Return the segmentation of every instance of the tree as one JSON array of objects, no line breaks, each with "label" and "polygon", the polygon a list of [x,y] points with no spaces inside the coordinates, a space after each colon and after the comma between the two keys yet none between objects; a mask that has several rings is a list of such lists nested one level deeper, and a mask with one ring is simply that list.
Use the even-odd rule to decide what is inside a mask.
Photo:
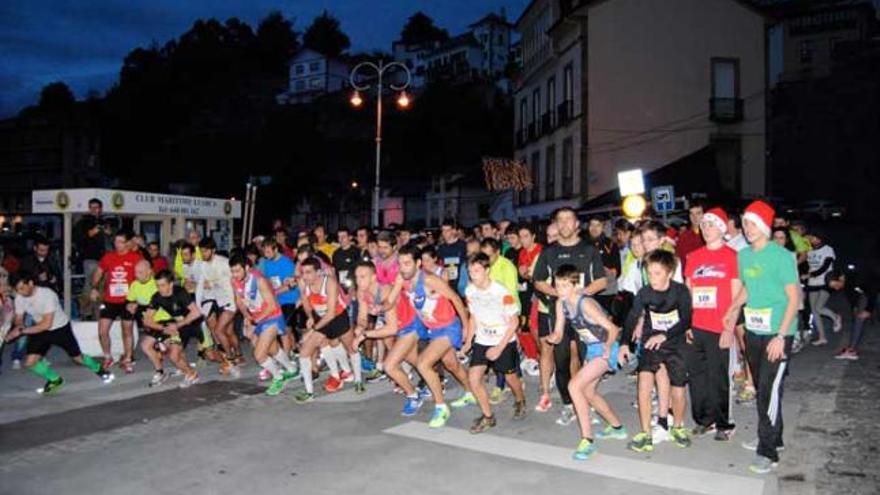
[{"label": "tree", "polygon": [[264,71],[275,74],[282,74],[286,72],[288,60],[292,57],[298,47],[297,33],[293,29],[293,23],[284,18],[280,12],[274,10],[260,22],[257,31],[257,52]]},{"label": "tree", "polygon": [[40,97],[39,106],[43,110],[51,112],[69,110],[75,102],[75,98],[71,90],[64,82],[59,81],[47,85],[42,89]]},{"label": "tree", "polygon": [[346,34],[341,30],[339,20],[334,17],[325,10],[322,14],[314,19],[312,23],[307,29],[303,37],[303,42],[305,47],[316,51],[328,57],[337,57],[350,47],[350,40]]},{"label": "tree", "polygon": [[413,45],[435,42],[441,42],[446,41],[449,37],[447,30],[437,27],[432,19],[421,11],[418,11],[409,18],[406,24],[401,31],[400,38],[404,44]]}]

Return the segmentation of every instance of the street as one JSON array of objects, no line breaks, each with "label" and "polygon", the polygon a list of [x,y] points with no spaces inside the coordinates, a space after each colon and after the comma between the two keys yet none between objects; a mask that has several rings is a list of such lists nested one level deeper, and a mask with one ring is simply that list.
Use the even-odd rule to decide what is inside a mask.
[{"label": "street", "polygon": [[[280,397],[264,397],[252,364],[240,380],[227,380],[208,367],[205,382],[188,390],[177,390],[175,378],[158,391],[146,388],[150,372],[141,360],[134,375],[122,376],[106,387],[85,370],[69,364],[64,355],[54,351],[49,357],[69,383],[56,397],[40,397],[33,391],[40,383],[28,373],[4,367],[0,380],[0,481],[4,493],[209,494],[248,492],[334,493],[399,493],[413,490],[423,493],[581,493],[587,488],[615,494],[637,489],[640,493],[764,494],[877,493],[880,482],[873,460],[880,439],[872,420],[880,390],[880,340],[876,323],[867,333],[860,362],[831,360],[837,338],[848,335],[846,328],[828,347],[806,349],[795,357],[784,393],[785,448],[778,471],[764,478],[750,474],[746,468],[754,455],[739,445],[755,436],[754,404],[734,405],[737,434],[732,443],[722,444],[707,437],[697,439],[689,450],[662,442],[649,456],[626,451],[622,441],[601,441],[599,455],[584,463],[569,460],[578,437],[575,426],[557,427],[558,400],[549,414],[533,412],[538,388],[536,378],[528,378],[529,417],[514,424],[511,399],[496,408],[499,426],[482,435],[472,435],[466,430],[478,412],[474,407],[454,411],[448,426],[438,431],[427,428],[430,401],[414,419],[399,416],[401,401],[387,382],[372,385],[359,397],[349,388],[306,405],[294,404],[292,385]],[[631,434],[636,428],[635,382],[620,373],[602,385]],[[455,398],[459,392],[454,386],[448,395]]]}]

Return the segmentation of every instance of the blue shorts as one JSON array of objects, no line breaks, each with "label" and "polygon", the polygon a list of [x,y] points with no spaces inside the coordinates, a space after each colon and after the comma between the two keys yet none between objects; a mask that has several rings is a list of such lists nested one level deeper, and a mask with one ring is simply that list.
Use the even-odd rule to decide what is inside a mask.
[{"label": "blue shorts", "polygon": [[[604,350],[604,343],[596,343],[587,345],[586,356],[586,361],[588,362],[602,357]],[[616,342],[611,346],[610,355],[608,361],[609,370],[616,371],[618,364],[618,356],[620,345]]]},{"label": "blue shorts", "polygon": [[414,317],[413,321],[405,327],[401,328],[397,331],[397,336],[398,338],[406,336],[414,332],[418,335],[419,340],[428,340],[427,330],[422,322],[418,317]]},{"label": "blue shorts", "polygon": [[444,337],[447,337],[454,349],[460,350],[463,342],[462,327],[461,322],[457,317],[453,323],[445,327],[434,329],[426,329],[427,339],[431,341]]},{"label": "blue shorts", "polygon": [[259,336],[268,328],[272,326],[276,326],[276,331],[278,336],[284,335],[286,332],[286,323],[283,315],[279,315],[279,316],[265,320],[255,325],[254,331],[255,335]]}]

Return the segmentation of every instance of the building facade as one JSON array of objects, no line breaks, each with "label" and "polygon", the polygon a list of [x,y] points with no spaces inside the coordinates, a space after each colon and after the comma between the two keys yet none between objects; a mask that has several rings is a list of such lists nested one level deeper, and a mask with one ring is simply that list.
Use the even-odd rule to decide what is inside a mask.
[{"label": "building facade", "polygon": [[637,167],[648,173],[709,146],[717,150],[711,167],[717,167],[720,183],[733,194],[762,195],[765,191],[765,16],[746,3],[735,0],[677,0],[673,3],[630,0],[570,0],[564,1],[534,0],[515,24],[522,38],[523,69],[515,90],[515,157],[530,164],[535,187],[513,196],[520,218],[543,216],[561,205],[576,206],[617,188],[617,172]]},{"label": "building facade", "polygon": [[301,49],[291,60],[289,64],[289,82],[288,89],[276,97],[276,101],[280,104],[292,104],[307,103],[322,95],[336,92],[348,87],[350,69],[347,64],[337,59],[331,58],[309,49]]}]

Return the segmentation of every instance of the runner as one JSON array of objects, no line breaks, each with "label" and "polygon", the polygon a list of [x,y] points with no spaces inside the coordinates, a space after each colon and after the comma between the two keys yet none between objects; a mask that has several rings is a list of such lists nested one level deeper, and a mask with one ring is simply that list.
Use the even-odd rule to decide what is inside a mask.
[{"label": "runner", "polygon": [[694,327],[689,333],[693,344],[690,349],[688,367],[689,385],[693,418],[696,424],[693,434],[699,436],[715,433],[715,440],[726,441],[731,439],[735,431],[730,408],[730,363],[735,359],[734,334],[725,330],[723,319],[731,305],[733,296],[738,293],[741,287],[739,276],[736,251],[724,243],[724,237],[729,224],[727,215],[721,208],[712,208],[703,215],[700,229],[706,245],[688,255],[686,270],[687,285],[691,293],[693,310],[692,322]]},{"label": "runner", "polygon": [[138,253],[129,251],[129,247],[132,236],[129,232],[119,230],[113,238],[115,252],[105,253],[93,275],[91,299],[96,302],[102,297],[97,288],[104,278],[104,290],[98,329],[99,340],[104,356],[103,368],[108,369],[114,361],[111,355],[110,328],[113,322],[118,319],[121,323],[123,346],[123,355],[119,363],[126,373],[133,373],[133,315],[126,310],[126,299],[130,285],[135,279],[135,266],[142,258]]},{"label": "runner", "polygon": [[[651,394],[656,382],[657,394],[659,398],[658,425],[664,430],[669,429],[667,397],[671,396],[674,424],[670,431],[672,438],[679,447],[690,447],[690,433],[684,426],[684,414],[686,407],[686,396],[687,372],[684,359],[685,333],[691,327],[692,309],[690,297],[686,286],[672,280],[678,260],[672,253],[659,249],[648,255],[645,261],[649,282],[636,296],[624,327],[624,342],[628,342],[631,336],[642,343],[644,352],[638,363],[638,406],[641,431],[629,442],[628,448],[637,452],[648,452],[653,450],[653,436],[651,430]],[[621,346],[620,351],[620,362],[627,362],[631,354],[627,346]]]},{"label": "runner", "polygon": [[[515,264],[501,254],[501,242],[494,238],[488,236],[480,243],[481,253],[486,255],[490,260],[489,276],[491,280],[500,283],[514,298],[518,310],[520,310],[518,295],[518,271]],[[503,373],[496,372],[496,386],[493,390],[490,397],[490,403],[494,405],[502,403],[506,398],[507,389],[505,385],[505,379]],[[522,373],[519,369],[519,355],[518,350],[514,357],[517,368],[517,373]]]},{"label": "runner", "polygon": [[[704,209],[701,203],[691,203],[688,209],[689,215],[689,228],[679,236],[675,243],[675,253],[682,262],[686,261],[686,256],[704,245],[703,237],[701,235],[700,230],[701,219],[704,213]],[[682,263],[684,268],[686,268],[686,264]]]},{"label": "runner", "polygon": [[[300,346],[300,369],[306,388],[295,397],[298,403],[311,402],[314,398],[311,357],[320,349],[322,355],[330,370],[330,375],[323,385],[327,392],[335,392],[341,389],[346,378],[340,371],[351,373],[352,369],[349,365],[349,357],[354,371],[354,380],[357,389],[362,387],[360,353],[352,351],[354,338],[346,308],[347,302],[345,297],[334,277],[320,272],[320,262],[312,256],[301,262],[300,290],[303,295],[303,304],[307,319],[306,324],[307,331]],[[341,339],[343,346],[339,345]],[[345,355],[348,350],[349,356]]]},{"label": "runner", "polygon": [[263,244],[263,258],[259,267],[260,271],[267,279],[271,285],[278,303],[280,304],[285,323],[285,332],[279,336],[285,353],[290,355],[299,339],[297,320],[297,311],[300,306],[300,291],[295,279],[295,263],[280,251],[278,243],[275,239],[266,239]]},{"label": "runner", "polygon": [[556,318],[554,332],[550,338],[551,342],[558,342],[562,340],[566,325],[570,325],[579,336],[581,345],[585,346],[586,363],[569,383],[569,391],[576,410],[580,428],[581,439],[572,457],[576,460],[587,460],[596,450],[592,429],[590,411],[592,407],[607,423],[606,428],[596,434],[597,439],[610,438],[626,440],[628,434],[616,414],[598,390],[598,386],[604,374],[616,369],[619,346],[617,342],[621,329],[613,324],[598,302],[577,290],[580,279],[580,272],[573,265],[562,265],[555,273],[555,287],[559,296],[555,308]]},{"label": "runner", "polygon": [[459,237],[456,222],[450,219],[444,219],[441,225],[441,233],[442,241],[437,248],[437,252],[446,273],[450,286],[460,294],[464,294],[467,281],[462,279],[461,275],[467,270],[462,270],[467,258],[467,247],[465,242]]},{"label": "runner", "polygon": [[426,246],[425,248],[421,248],[421,269],[426,273],[432,274],[447,280],[447,275],[442,265],[436,250],[433,246]]},{"label": "runner", "polygon": [[372,234],[370,229],[365,226],[360,226],[356,232],[356,246],[359,252],[359,261],[370,261],[371,259],[369,249],[369,245]]},{"label": "runner", "polygon": [[830,277],[829,288],[836,291],[843,291],[853,311],[853,324],[848,342],[835,357],[835,359],[850,360],[859,360],[858,347],[863,335],[865,326],[874,313],[880,287],[880,269],[875,266],[860,271],[852,266],[845,272],[837,268]]},{"label": "runner", "polygon": [[594,216],[589,219],[588,228],[589,238],[588,240],[600,254],[602,259],[608,286],[601,293],[596,295],[595,300],[600,303],[606,312],[611,313],[613,301],[617,293],[617,279],[621,272],[620,252],[614,242],[605,235],[605,221],[602,217]]},{"label": "runner", "polygon": [[[575,211],[567,207],[558,209],[554,216],[554,224],[558,230],[558,242],[544,248],[539,257],[534,272],[535,290],[549,297],[548,306],[555,305],[556,291],[551,282],[556,270],[564,264],[574,265],[579,271],[578,291],[588,296],[593,296],[603,291],[607,285],[603,263],[600,254],[587,242],[579,237],[579,222]],[[563,404],[557,424],[567,426],[575,420],[574,410],[568,388],[570,378],[579,371],[581,358],[577,352],[578,337],[570,325],[566,324],[562,339],[553,346],[556,382]],[[539,335],[546,340],[555,326],[555,313],[549,313],[543,328],[539,327]]]},{"label": "runner", "polygon": [[140,260],[135,267],[135,273],[136,279],[131,285],[126,299],[128,312],[133,316],[134,320],[137,324],[139,331],[143,331],[145,327],[143,319],[144,314],[151,302],[153,296],[158,290],[153,274],[150,263],[145,260]]},{"label": "runner", "polygon": [[833,270],[836,257],[834,249],[826,243],[825,236],[815,229],[807,237],[813,248],[807,253],[807,262],[809,266],[809,274],[804,276],[806,280],[806,287],[805,291],[808,295],[812,318],[818,337],[811,344],[815,346],[822,346],[828,344],[823,317],[831,318],[834,333],[839,332],[842,327],[842,318],[826,306],[830,297],[826,278]]},{"label": "runner", "polygon": [[435,407],[429,426],[433,428],[439,428],[445,425],[450,416],[449,406],[445,403],[441,381],[438,374],[434,369],[435,364],[439,362],[459,381],[465,392],[453,405],[460,406],[477,403],[470,391],[467,376],[456,355],[463,342],[462,332],[468,330],[468,312],[463,302],[443,279],[421,271],[418,249],[413,246],[408,246],[401,249],[398,255],[400,266],[400,272],[388,300],[395,302],[397,297],[405,297],[416,311],[418,318],[425,328],[423,338],[429,341],[428,346],[418,355],[417,369],[427,384],[434,399]]},{"label": "runner", "polygon": [[[37,277],[28,272],[10,275],[10,285],[17,293],[14,303],[15,320],[5,339],[8,343],[24,335],[28,337],[25,363],[25,367],[38,376],[46,380],[45,385],[36,392],[46,395],[57,392],[64,385],[64,380],[49,364],[44,358],[49,349],[53,346],[61,347],[74,362],[86,367],[100,377],[105,384],[111,383],[116,377],[97,361],[81,352],[71,327],[69,317],[63,310],[56,294],[50,288],[36,286]],[[25,328],[24,321],[26,315],[35,323]]]},{"label": "runner", "polygon": [[755,201],[749,205],[743,216],[743,227],[751,247],[738,253],[738,265],[743,286],[725,318],[726,329],[732,329],[736,323],[739,310],[744,306],[748,363],[757,388],[758,441],[744,443],[743,447],[758,453],[749,470],[762,475],[774,469],[778,460],[778,450],[783,446],[782,393],[793,336],[797,329],[798,277],[796,264],[787,250],[770,241],[771,227],[775,210],[764,201]]},{"label": "runner", "polygon": [[466,290],[466,298],[470,315],[471,329],[466,332],[467,337],[461,350],[462,354],[467,354],[473,344],[470,366],[468,376],[471,389],[478,402],[482,415],[476,419],[470,429],[471,433],[481,433],[496,425],[496,419],[492,412],[490,400],[483,383],[487,368],[490,367],[509,384],[516,399],[513,416],[515,420],[525,419],[526,405],[522,381],[517,374],[518,369],[516,331],[519,325],[519,305],[515,295],[498,282],[491,279],[489,274],[490,260],[488,255],[480,253],[469,260],[469,276],[470,282]]},{"label": "runner", "polygon": [[165,270],[156,275],[156,291],[152,296],[150,302],[143,315],[144,331],[141,342],[141,348],[154,367],[154,374],[148,386],[153,387],[163,384],[168,377],[163,368],[163,357],[167,354],[170,360],[184,376],[179,388],[187,388],[199,382],[200,378],[197,372],[189,365],[185,351],[188,341],[194,337],[199,342],[202,338],[201,324],[202,316],[191,295],[183,288],[174,286],[174,276],[170,271]]},{"label": "runner", "polygon": [[273,379],[266,391],[266,395],[273,396],[280,394],[287,382],[297,377],[297,370],[277,341],[278,335],[287,331],[282,312],[270,284],[259,271],[249,266],[243,256],[237,255],[228,260],[236,304],[244,317],[245,327],[245,334],[251,340],[255,361],[272,375]]},{"label": "runner", "polygon": [[326,257],[328,261],[332,261],[333,254],[337,247],[333,244],[328,242],[328,237],[326,229],[324,226],[319,224],[315,226],[312,233],[314,237],[314,246],[317,252],[321,253]]},{"label": "runner", "polygon": [[377,236],[377,255],[373,260],[376,268],[378,280],[380,285],[384,286],[393,284],[398,274],[398,259],[395,247],[396,239],[392,232],[384,231]]},{"label": "runner", "polygon": [[224,365],[224,369],[244,362],[237,336],[233,328],[236,306],[232,287],[229,261],[226,257],[216,254],[216,243],[213,238],[209,237],[200,240],[199,247],[202,259],[195,262],[194,271],[196,286],[195,299],[216,343],[220,345],[227,361]]}]

